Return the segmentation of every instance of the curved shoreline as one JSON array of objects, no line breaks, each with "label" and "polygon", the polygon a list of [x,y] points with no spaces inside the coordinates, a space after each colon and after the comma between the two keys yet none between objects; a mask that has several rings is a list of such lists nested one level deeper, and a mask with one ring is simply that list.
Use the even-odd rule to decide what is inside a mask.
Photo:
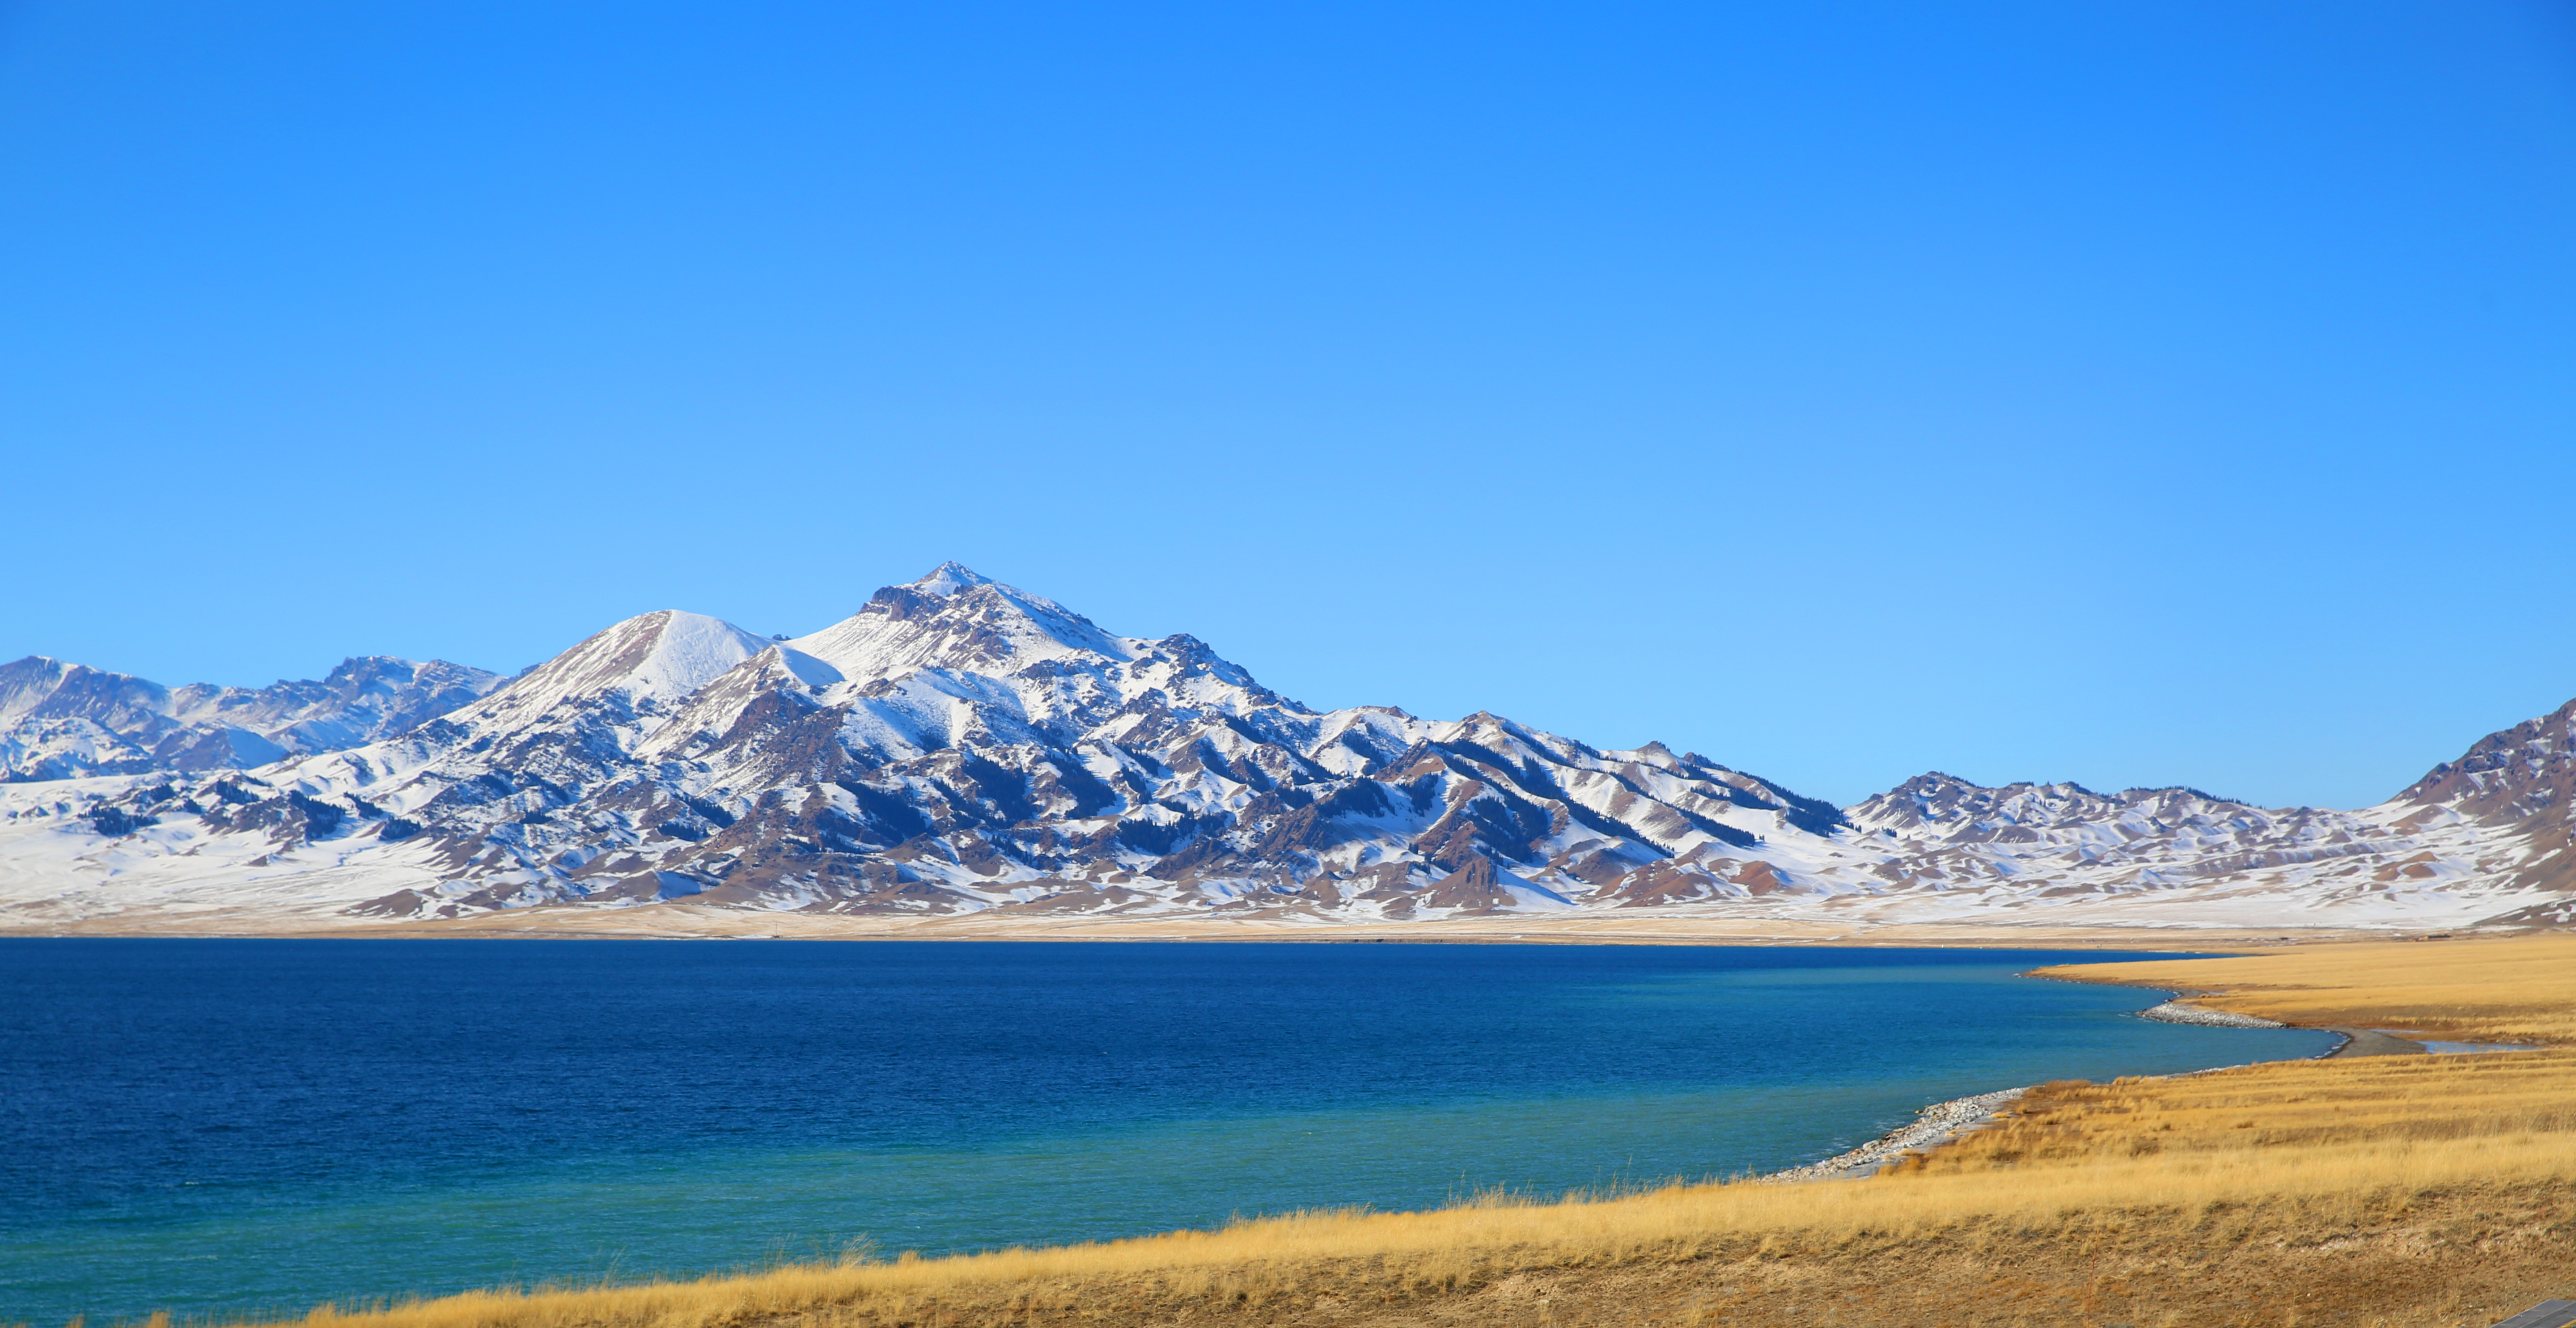
[{"label": "curved shoreline", "polygon": [[[1920,1109],[1916,1119],[1852,1149],[1813,1163],[1752,1177],[1759,1183],[1800,1183],[1871,1177],[1910,1153],[1928,1151],[1961,1138],[1997,1118],[2007,1106],[2031,1090],[2025,1086],[1932,1103]],[[2179,1025],[2248,1029],[2281,1029],[2299,1027],[2287,1023],[2191,1005],[2185,997],[2201,993],[2165,989],[2166,1001],[2133,1013],[2140,1018]],[[2352,1055],[2402,1054],[2424,1051],[2422,1046],[2372,1030],[2324,1028],[2342,1039],[2334,1046],[2307,1059],[2324,1059]],[[2243,1066],[2212,1067],[2149,1078],[2179,1078]],[[2046,980],[2081,981],[2052,975],[2021,974]],[[2401,1047],[2382,1047],[2380,1043],[2401,1043]]]},{"label": "curved shoreline", "polygon": [[2202,993],[2169,992],[2167,1002],[2137,1012],[2138,1017],[2161,1022],[2199,1026],[2256,1029],[2304,1028],[2330,1033],[2341,1039],[2332,1047],[2311,1059],[2325,1059],[2424,1054],[2431,1050],[2421,1042],[2382,1030],[2355,1027],[2296,1025],[2275,1020],[2200,1007],[2189,1003],[2185,996]]},{"label": "curved shoreline", "polygon": [[[1983,1127],[2030,1090],[2020,1087],[1932,1103],[1919,1110],[1917,1119],[1852,1149],[1819,1161],[1752,1177],[1760,1183],[1798,1183],[1838,1179],[1859,1179],[1874,1175],[1910,1152],[1929,1151]],[[2177,989],[2147,988],[2164,992],[2165,1001],[2134,1013],[2139,1018],[2180,1025],[2248,1029],[2302,1029],[2331,1033],[2340,1040],[2327,1050],[2301,1060],[2423,1054],[2431,1050],[2422,1043],[2381,1030],[2352,1027],[2299,1025],[2192,1005],[2188,998],[2206,993]],[[2235,1064],[2148,1078],[2179,1078],[2244,1067]],[[2027,972],[2020,975],[2055,981],[2085,982],[2079,978]]]}]

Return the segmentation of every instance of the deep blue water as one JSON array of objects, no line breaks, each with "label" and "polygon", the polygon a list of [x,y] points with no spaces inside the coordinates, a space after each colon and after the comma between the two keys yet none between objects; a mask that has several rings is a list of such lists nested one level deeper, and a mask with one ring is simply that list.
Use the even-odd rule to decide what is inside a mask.
[{"label": "deep blue water", "polygon": [[1928,1101],[2055,1078],[2109,1078],[2317,1053],[2331,1034],[2198,1028],[2133,1019],[2153,993],[2012,977],[2039,963],[2134,956],[2023,951],[1319,944],[0,939],[0,1322],[282,1310],[499,1283],[696,1272],[832,1253],[855,1241],[926,1252],[1131,1234],[1324,1204],[1418,1207],[1492,1185],[1542,1192],[1774,1169],[1832,1154],[1901,1122]]}]

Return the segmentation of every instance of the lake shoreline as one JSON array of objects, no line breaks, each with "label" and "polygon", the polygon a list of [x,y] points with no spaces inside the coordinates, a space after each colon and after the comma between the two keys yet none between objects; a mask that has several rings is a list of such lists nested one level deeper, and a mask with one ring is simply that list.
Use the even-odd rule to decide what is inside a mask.
[{"label": "lake shoreline", "polygon": [[[1760,1183],[1793,1184],[1869,1178],[1911,1154],[1926,1153],[1964,1137],[1995,1121],[2036,1086],[2028,1085],[1934,1102],[1919,1109],[1916,1118],[1853,1148],[1818,1161],[1750,1178]],[[2284,1022],[2194,1006],[2178,991],[2167,991],[2168,1000],[2134,1013],[2140,1019],[2189,1026],[2272,1031],[2296,1026]],[[2341,1038],[2335,1046],[2310,1056],[2283,1060],[2320,1060],[2341,1057],[2367,1045],[2360,1054],[2408,1054],[2402,1050],[2384,1049],[2356,1033],[2390,1042],[2407,1041],[2376,1030],[2320,1028]],[[2142,1078],[2162,1080],[2189,1077],[2273,1062],[2260,1061]],[[2033,973],[2022,975],[2048,981],[2084,981],[2078,978]],[[2419,1054],[2424,1048],[2409,1042],[2408,1047]],[[2125,982],[2086,985],[2133,985]]]}]

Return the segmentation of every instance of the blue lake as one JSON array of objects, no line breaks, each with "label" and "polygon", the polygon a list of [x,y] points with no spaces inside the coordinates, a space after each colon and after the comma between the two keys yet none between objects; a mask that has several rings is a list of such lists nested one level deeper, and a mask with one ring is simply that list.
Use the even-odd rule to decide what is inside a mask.
[{"label": "blue lake", "polygon": [[2014,977],[2041,963],[2137,957],[2091,952],[1535,945],[0,939],[0,1323],[252,1313],[485,1285],[703,1272],[836,1253],[854,1242],[929,1252],[1134,1234],[1314,1206],[1421,1207],[1497,1185],[1538,1194],[1786,1168],[1865,1141],[1937,1099],[2055,1079],[2161,1073],[2318,1053],[2332,1034],[2171,1026],[2133,1018],[2156,994]]}]

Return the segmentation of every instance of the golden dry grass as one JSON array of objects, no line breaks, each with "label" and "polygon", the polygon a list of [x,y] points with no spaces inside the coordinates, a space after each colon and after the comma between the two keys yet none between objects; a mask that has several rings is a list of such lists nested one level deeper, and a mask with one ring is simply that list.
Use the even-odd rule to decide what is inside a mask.
[{"label": "golden dry grass", "polygon": [[2350,1026],[2414,1030],[2451,1039],[2576,1044],[2576,936],[2562,933],[2504,939],[2459,939],[2423,942],[2379,942],[2301,948],[2244,957],[2080,965],[2040,970],[2049,976],[2217,992],[2194,1003],[2311,1026]]},{"label": "golden dry grass", "polygon": [[[2576,1295],[2576,1050],[2283,1063],[2178,1078],[2043,1086],[1989,1130],[1869,1182],[1694,1185],[1607,1200],[1545,1204],[1496,1200],[1419,1214],[1316,1213],[1127,1241],[946,1259],[809,1265],[684,1283],[479,1293],[306,1320],[333,1328],[871,1328],[898,1324],[1213,1323],[1344,1324],[2209,1324],[2430,1326],[2490,1323],[2542,1295]],[[2236,992],[2207,1002],[2227,1008],[2499,1038],[2540,1038],[2576,1008],[2566,966],[2576,942],[2543,940],[2337,949],[2222,960],[2110,965],[2123,980]]]},{"label": "golden dry grass", "polygon": [[2013,1175],[2013,1186],[2026,1197],[2065,1193],[2068,1206],[2160,1199],[2174,1204],[2228,1201],[2255,1195],[2354,1194],[2381,1187],[2421,1189],[2500,1178],[2576,1178],[2576,1051],[2557,1049],[2464,1058],[2418,1056],[2283,1062],[2170,1078],[2042,1086],[1988,1127],[1907,1167],[1926,1177]]}]

